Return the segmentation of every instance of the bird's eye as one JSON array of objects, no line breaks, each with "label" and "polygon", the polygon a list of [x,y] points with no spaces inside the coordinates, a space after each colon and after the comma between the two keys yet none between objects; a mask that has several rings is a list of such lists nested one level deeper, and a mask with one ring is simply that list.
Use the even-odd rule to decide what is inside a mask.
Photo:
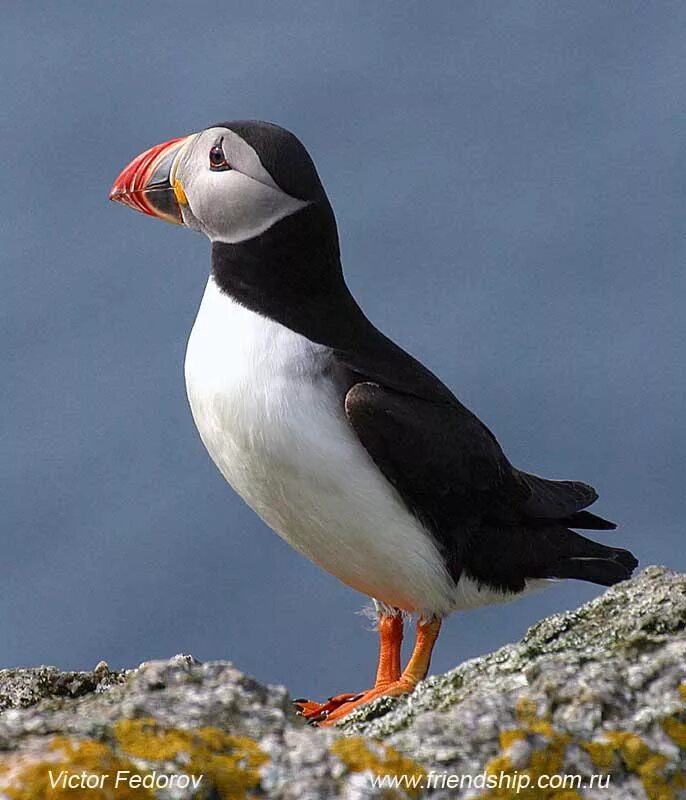
[{"label": "bird's eye", "polygon": [[226,159],[222,146],[223,138],[211,148],[209,155],[210,169],[214,171],[223,171],[231,168]]}]

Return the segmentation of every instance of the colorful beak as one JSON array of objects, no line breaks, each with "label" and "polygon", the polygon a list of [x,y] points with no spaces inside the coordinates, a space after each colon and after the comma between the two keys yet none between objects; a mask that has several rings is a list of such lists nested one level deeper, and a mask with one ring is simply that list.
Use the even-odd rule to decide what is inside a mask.
[{"label": "colorful beak", "polygon": [[177,224],[184,224],[180,206],[187,203],[181,184],[175,179],[174,172],[175,161],[184,143],[191,137],[180,137],[152,147],[138,156],[122,171],[113,184],[109,197],[112,200],[149,215]]}]

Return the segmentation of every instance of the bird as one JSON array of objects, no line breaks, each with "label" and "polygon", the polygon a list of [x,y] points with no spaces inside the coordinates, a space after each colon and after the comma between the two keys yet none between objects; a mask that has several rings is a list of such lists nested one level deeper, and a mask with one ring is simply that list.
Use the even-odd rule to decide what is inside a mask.
[{"label": "bird", "polygon": [[[593,487],[580,481],[547,479],[513,467],[490,430],[430,370],[377,329],[350,292],[343,273],[336,218],[313,161],[298,137],[278,124],[254,120],[220,122],[193,134],[168,140],[143,152],[124,168],[112,185],[110,199],[144,213],[204,233],[211,242],[210,272],[187,346],[184,369],[188,403],[201,440],[224,478],[263,521],[298,552],[373,601],[380,651],[374,683],[368,690],[342,693],[321,702],[300,698],[294,701],[297,712],[313,725],[330,726],[377,697],[409,694],[426,675],[442,621],[452,613],[510,600],[565,578],[609,586],[630,577],[638,562],[630,551],[597,543],[576,531],[616,529],[615,524],[586,510],[599,497]],[[406,620],[415,619],[415,645],[403,669],[401,645]]]}]

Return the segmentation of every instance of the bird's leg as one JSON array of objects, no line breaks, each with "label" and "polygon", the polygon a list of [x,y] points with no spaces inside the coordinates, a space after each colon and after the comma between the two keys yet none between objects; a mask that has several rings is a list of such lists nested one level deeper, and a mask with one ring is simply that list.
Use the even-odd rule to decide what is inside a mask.
[{"label": "bird's leg", "polygon": [[[382,689],[394,683],[400,678],[401,672],[400,661],[403,632],[403,620],[401,611],[390,615],[384,614],[379,616],[378,628],[379,638],[379,657],[374,689]],[[330,698],[326,703],[319,703],[303,699],[294,700],[297,713],[305,717],[309,722],[317,723],[325,719],[333,712],[342,706],[364,696],[364,693],[348,693],[340,694]]]},{"label": "bird's leg", "polygon": [[392,615],[380,614],[378,623],[379,641],[379,652],[378,663],[374,687],[376,688],[386,686],[398,679],[401,673],[401,648],[403,637],[403,619],[402,612],[398,611]]},{"label": "bird's leg", "polygon": [[415,645],[411,656],[403,672],[395,679],[373,688],[359,696],[348,701],[326,715],[325,719],[317,721],[319,725],[331,725],[343,718],[353,710],[379,697],[386,696],[398,696],[412,692],[419,681],[425,677],[429,668],[432,651],[441,627],[441,619],[435,618],[425,622],[418,621]]}]

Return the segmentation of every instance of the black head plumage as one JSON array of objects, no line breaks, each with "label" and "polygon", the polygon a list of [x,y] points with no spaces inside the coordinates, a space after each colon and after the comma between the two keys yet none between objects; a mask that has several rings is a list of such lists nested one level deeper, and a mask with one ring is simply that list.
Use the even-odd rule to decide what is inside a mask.
[{"label": "black head plumage", "polygon": [[240,120],[216,123],[216,127],[224,127],[233,131],[255,150],[265,168],[279,187],[292,197],[307,201],[321,201],[327,198],[315,166],[305,147],[293,133],[275,124],[256,120]]}]

